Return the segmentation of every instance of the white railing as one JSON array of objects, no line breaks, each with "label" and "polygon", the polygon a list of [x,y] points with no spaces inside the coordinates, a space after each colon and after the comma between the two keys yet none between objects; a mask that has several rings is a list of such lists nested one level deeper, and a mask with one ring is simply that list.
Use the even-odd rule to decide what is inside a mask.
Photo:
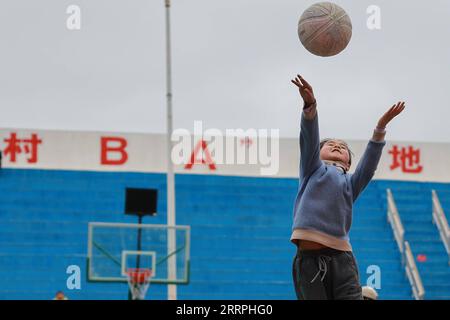
[{"label": "white railing", "polygon": [[402,254],[404,251],[404,229],[397,209],[390,189],[387,189],[388,214],[388,220],[390,223],[392,227],[393,232],[400,251]]},{"label": "white railing", "polygon": [[439,199],[435,190],[432,190],[432,211],[433,222],[437,227],[439,231],[441,239],[444,245],[446,250],[449,257],[449,261],[448,262],[450,266],[450,231],[448,223],[445,214],[441,205]]},{"label": "white railing", "polygon": [[402,257],[402,263],[405,268],[405,271],[411,286],[414,297],[417,300],[423,300],[425,295],[425,291],[411,250],[408,242],[404,240],[404,230],[391,190],[387,188],[387,200],[388,208],[387,212],[388,220],[391,225],[398,247]]}]

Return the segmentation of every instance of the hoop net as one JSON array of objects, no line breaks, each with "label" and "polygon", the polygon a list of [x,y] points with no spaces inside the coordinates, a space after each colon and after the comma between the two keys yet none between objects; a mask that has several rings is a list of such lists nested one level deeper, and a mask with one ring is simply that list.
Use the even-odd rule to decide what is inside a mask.
[{"label": "hoop net", "polygon": [[126,273],[127,273],[127,277],[128,283],[133,300],[144,300],[147,291],[150,284],[150,280],[152,276],[152,270],[145,268],[129,268]]}]

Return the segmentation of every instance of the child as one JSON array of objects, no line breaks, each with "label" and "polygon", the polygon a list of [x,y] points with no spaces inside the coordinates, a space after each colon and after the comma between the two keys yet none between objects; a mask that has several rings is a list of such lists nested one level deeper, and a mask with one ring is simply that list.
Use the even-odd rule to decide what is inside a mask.
[{"label": "child", "polygon": [[294,207],[293,233],[290,240],[297,245],[297,252],[293,264],[293,277],[297,298],[303,300],[340,299],[363,300],[356,261],[353,255],[348,235],[352,220],[352,205],[374,175],[385,144],[384,138],[386,125],[405,108],[405,102],[400,102],[393,106],[380,118],[366,149],[353,174],[348,173],[351,163],[351,152],[346,142],[335,139],[328,139],[320,142],[316,101],[311,85],[299,75],[292,82],[297,86],[304,103],[301,121],[300,144],[300,184]]}]

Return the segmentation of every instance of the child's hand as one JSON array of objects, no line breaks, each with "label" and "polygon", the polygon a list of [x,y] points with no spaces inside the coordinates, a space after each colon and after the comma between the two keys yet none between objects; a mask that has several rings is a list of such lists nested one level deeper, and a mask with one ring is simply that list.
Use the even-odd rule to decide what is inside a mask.
[{"label": "child's hand", "polygon": [[394,105],[382,116],[378,122],[377,127],[380,128],[385,128],[388,123],[395,117],[403,111],[405,107],[405,102],[398,102],[398,103]]},{"label": "child's hand", "polygon": [[313,90],[311,86],[302,76],[298,75],[295,79],[290,81],[295,84],[299,89],[299,92],[304,101],[305,105],[309,105],[313,104],[317,101],[316,100],[314,96]]}]

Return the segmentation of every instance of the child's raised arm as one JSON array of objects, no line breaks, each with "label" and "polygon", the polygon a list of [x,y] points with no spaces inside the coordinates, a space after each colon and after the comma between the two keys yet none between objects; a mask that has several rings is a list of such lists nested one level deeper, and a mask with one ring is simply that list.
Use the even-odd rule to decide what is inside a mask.
[{"label": "child's raised arm", "polygon": [[290,81],[295,84],[298,88],[300,94],[303,99],[304,103],[303,112],[304,115],[307,120],[311,120],[315,117],[316,113],[316,100],[314,96],[313,90],[311,86],[301,75],[297,75],[297,77],[293,80]]},{"label": "child's raised arm", "polygon": [[404,110],[405,106],[405,102],[397,102],[399,103],[393,105],[379,120],[373,134],[372,139],[372,140],[377,141],[383,141],[385,136],[386,130],[385,130],[387,125],[390,121]]},{"label": "child's raised arm", "polygon": [[357,167],[351,178],[351,180],[353,191],[353,199],[354,201],[371,180],[375,172],[381,156],[382,150],[385,144],[384,138],[386,133],[386,126],[390,121],[404,110],[405,106],[405,102],[399,102],[392,106],[379,120],[373,134],[372,138],[369,142],[363,155],[358,163]]},{"label": "child's raised arm", "polygon": [[298,75],[295,80],[291,80],[298,88],[304,104],[301,120],[300,141],[300,180],[311,174],[321,165],[320,157],[320,150],[319,146],[320,142],[319,137],[319,132],[316,106],[316,100],[311,86],[302,76]]}]

